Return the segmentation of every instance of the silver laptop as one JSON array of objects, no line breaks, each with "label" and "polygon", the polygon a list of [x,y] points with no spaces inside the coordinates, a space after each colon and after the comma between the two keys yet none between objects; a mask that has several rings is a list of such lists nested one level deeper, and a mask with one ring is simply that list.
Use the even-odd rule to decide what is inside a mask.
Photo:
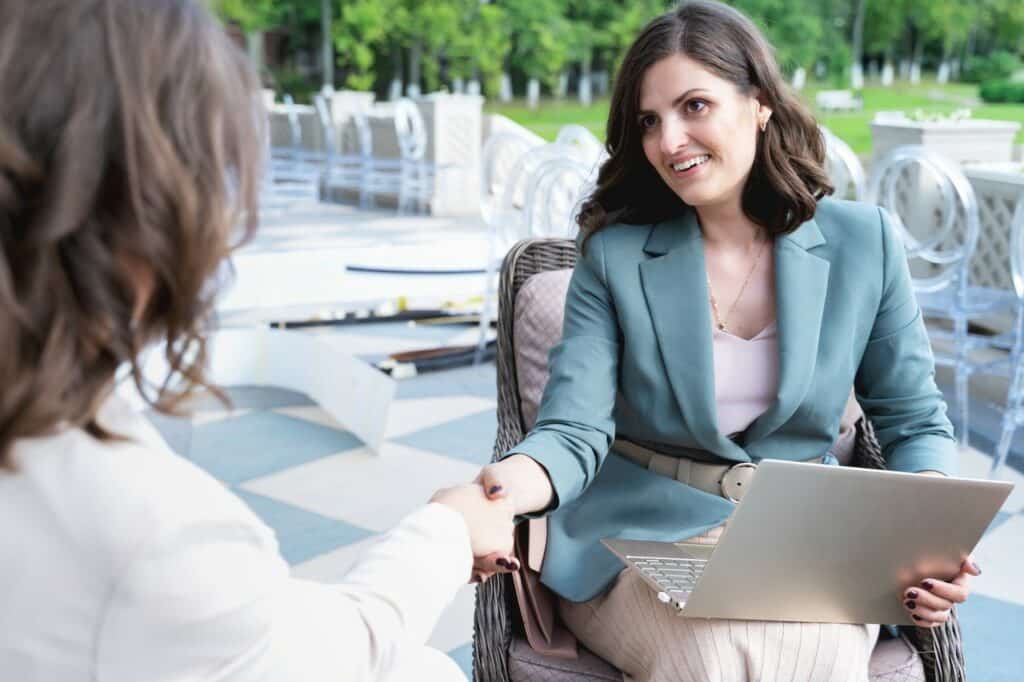
[{"label": "silver laptop", "polygon": [[661,599],[689,617],[809,622],[914,624],[899,600],[904,589],[926,577],[942,578],[957,575],[963,558],[971,552],[1014,487],[1008,482],[919,476],[915,474],[764,459],[716,546],[608,539],[601,542],[641,575]]}]

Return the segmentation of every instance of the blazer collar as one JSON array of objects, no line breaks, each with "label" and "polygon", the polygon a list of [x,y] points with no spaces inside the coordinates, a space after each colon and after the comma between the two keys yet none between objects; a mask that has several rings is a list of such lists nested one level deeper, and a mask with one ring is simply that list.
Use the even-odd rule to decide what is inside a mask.
[{"label": "blazer collar", "polygon": [[[741,447],[718,431],[715,402],[713,346],[703,244],[695,211],[688,209],[677,217],[654,225],[643,248],[652,257],[640,265],[641,282],[670,386],[681,408],[683,420],[700,446],[721,456],[738,461],[751,459]],[[813,374],[828,282],[829,262],[808,251],[826,243],[817,223],[811,219],[791,233],[777,239],[774,247],[777,308],[776,314],[779,337],[779,385],[776,400],[744,433],[744,447],[771,433],[791,417],[806,394]]]}]

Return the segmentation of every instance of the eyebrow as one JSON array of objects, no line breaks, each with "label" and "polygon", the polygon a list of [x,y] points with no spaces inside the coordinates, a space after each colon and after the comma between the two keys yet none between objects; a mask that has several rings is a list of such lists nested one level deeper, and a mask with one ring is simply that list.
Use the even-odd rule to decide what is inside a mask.
[{"label": "eyebrow", "polygon": [[[677,106],[691,95],[697,92],[710,92],[706,89],[702,88],[693,88],[686,91],[673,100],[672,105],[673,108]],[[642,109],[638,113],[639,116],[655,113],[652,110]]]}]

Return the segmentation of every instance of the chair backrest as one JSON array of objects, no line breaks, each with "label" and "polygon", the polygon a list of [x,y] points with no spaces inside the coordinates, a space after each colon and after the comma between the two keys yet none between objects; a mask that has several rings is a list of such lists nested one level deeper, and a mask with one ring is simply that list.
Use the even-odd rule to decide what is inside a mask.
[{"label": "chair backrest", "polygon": [[528,151],[540,145],[526,136],[511,132],[493,133],[486,141],[481,152],[481,189],[480,206],[485,225],[492,226],[499,213],[499,207],[512,171],[521,157]]},{"label": "chair backrest", "polygon": [[425,124],[420,110],[412,100],[407,98],[401,98],[394,103],[394,114],[395,128],[402,159],[408,161],[422,161],[426,153],[427,141],[427,134]]},{"label": "chair backrest", "polygon": [[962,294],[966,290],[970,260],[976,246],[980,230],[980,220],[978,202],[972,186],[958,166],[923,146],[903,146],[890,151],[874,166],[868,186],[867,200],[884,208],[889,212],[901,233],[914,278],[914,288],[921,292],[933,292],[955,285]]},{"label": "chair backrest", "polygon": [[525,202],[525,215],[526,231],[530,237],[574,237],[579,229],[575,221],[581,201],[590,193],[593,184],[591,170],[583,162],[565,158],[555,158],[544,161],[537,167],[529,181]]},{"label": "chair backrest", "polygon": [[826,170],[835,189],[835,196],[842,199],[863,200],[867,189],[865,171],[858,157],[848,145],[822,125],[820,129],[826,145]]},{"label": "chair backrest", "polygon": [[569,124],[561,128],[556,136],[555,143],[575,147],[579,150],[580,160],[589,166],[597,164],[607,157],[607,153],[599,139],[585,127],[577,124]]},{"label": "chair backrest", "polygon": [[524,284],[532,275],[553,270],[571,268],[575,265],[577,254],[575,241],[563,238],[525,240],[516,244],[508,251],[503,262],[499,283],[498,304],[496,368],[498,377],[497,435],[494,457],[499,457],[523,439],[525,428],[517,373],[514,334],[517,295]]}]

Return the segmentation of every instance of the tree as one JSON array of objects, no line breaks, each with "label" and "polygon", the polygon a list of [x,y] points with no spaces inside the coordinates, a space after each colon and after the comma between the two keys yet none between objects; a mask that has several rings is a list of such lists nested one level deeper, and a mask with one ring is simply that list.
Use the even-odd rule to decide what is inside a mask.
[{"label": "tree", "polygon": [[375,77],[374,66],[377,49],[383,45],[395,20],[401,17],[402,8],[392,0],[346,0],[342,6],[340,14],[334,22],[332,29],[334,45],[338,53],[338,62],[346,70],[345,85],[351,88],[361,90],[369,90],[373,88]]}]

